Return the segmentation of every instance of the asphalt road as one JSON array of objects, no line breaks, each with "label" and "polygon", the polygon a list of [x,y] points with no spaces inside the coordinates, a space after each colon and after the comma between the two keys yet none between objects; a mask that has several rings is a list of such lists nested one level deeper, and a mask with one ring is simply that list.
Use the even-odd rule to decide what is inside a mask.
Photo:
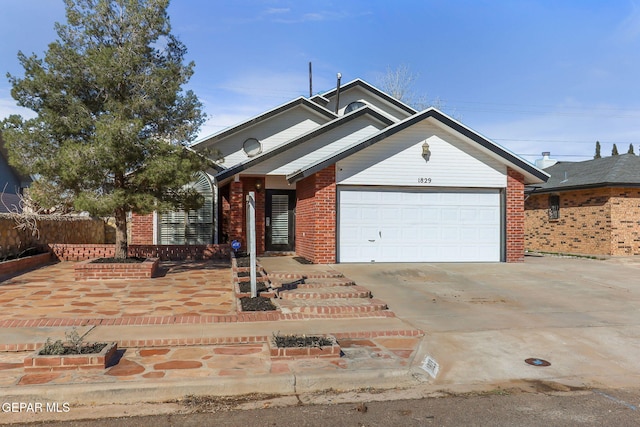
[{"label": "asphalt road", "polygon": [[640,425],[640,390],[587,390],[558,393],[512,393],[496,390],[488,393],[410,400],[312,405],[301,404],[296,406],[245,410],[231,410],[228,405],[211,402],[200,402],[202,406],[192,406],[189,410],[197,412],[182,414],[174,414],[53,423],[49,422],[45,425],[82,427],[97,426],[109,427],[170,426],[331,426],[591,426],[631,426]]}]

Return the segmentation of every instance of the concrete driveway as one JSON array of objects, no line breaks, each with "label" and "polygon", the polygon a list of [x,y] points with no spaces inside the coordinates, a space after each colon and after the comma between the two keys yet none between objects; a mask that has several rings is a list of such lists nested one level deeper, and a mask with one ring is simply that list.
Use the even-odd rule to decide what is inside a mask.
[{"label": "concrete driveway", "polygon": [[[384,300],[396,315],[427,333],[416,359],[417,363],[429,354],[439,363],[440,371],[434,383],[441,385],[475,385],[482,384],[500,386],[525,382],[552,384],[561,390],[570,387],[640,387],[640,259],[617,259],[604,261],[581,259],[527,257],[523,264],[341,264],[333,267],[357,283],[370,289],[375,297]],[[539,358],[552,362],[550,367],[537,367],[523,363],[526,358]]]}]

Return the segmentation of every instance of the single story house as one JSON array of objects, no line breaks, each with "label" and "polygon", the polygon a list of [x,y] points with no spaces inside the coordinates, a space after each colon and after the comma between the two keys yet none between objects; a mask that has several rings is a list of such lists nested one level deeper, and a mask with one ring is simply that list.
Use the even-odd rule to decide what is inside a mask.
[{"label": "single story house", "polygon": [[435,108],[419,112],[362,80],[357,79],[320,95],[298,98],[199,141],[190,147],[197,151],[218,150],[224,158],[218,169],[206,171],[195,184],[209,203],[199,211],[159,213],[149,216],[132,216],[132,244],[184,244],[240,242],[246,244],[245,200],[249,191],[256,194],[257,253],[294,253],[314,263],[366,262],[518,262],[524,258],[524,186],[546,182],[548,174]]},{"label": "single story house", "polygon": [[525,204],[526,224],[526,250],[562,253],[617,256],[624,255],[640,255],[640,158],[632,153],[578,162],[558,162],[543,170],[551,175],[547,182],[527,189],[527,196]]}]

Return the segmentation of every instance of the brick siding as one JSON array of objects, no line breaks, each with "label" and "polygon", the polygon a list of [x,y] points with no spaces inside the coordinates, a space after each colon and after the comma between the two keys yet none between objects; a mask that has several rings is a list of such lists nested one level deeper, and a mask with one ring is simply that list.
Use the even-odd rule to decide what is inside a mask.
[{"label": "brick siding", "polygon": [[91,280],[114,279],[147,279],[155,277],[158,271],[158,258],[151,258],[139,263],[94,263],[90,260],[86,260],[74,265],[74,276],[75,280]]},{"label": "brick siding", "polygon": [[611,196],[610,200],[611,210],[611,255],[619,256],[640,255],[640,189],[634,188],[630,188],[624,189],[616,188],[611,190]]},{"label": "brick siding", "polygon": [[507,173],[506,206],[506,262],[524,262],[524,243],[525,225],[524,202],[524,176],[516,171],[508,168]]},{"label": "brick siding", "polygon": [[296,253],[301,256],[317,264],[327,264],[336,262],[336,199],[335,166],[334,164],[297,183],[296,190],[297,199],[296,210]]},{"label": "brick siding", "polygon": [[246,248],[246,242],[244,232],[244,204],[243,183],[241,180],[237,182],[233,180],[229,185],[229,202],[230,206],[229,219],[229,228],[228,230],[229,242],[236,240],[240,242],[243,248]]},{"label": "brick siding", "polygon": [[526,203],[526,249],[535,251],[596,255],[640,255],[640,189],[615,188],[601,188],[567,191],[556,193],[560,199],[559,219],[553,220],[548,217],[549,193],[531,195]]},{"label": "brick siding", "polygon": [[[220,245],[129,245],[129,256],[149,258],[158,258],[163,261],[170,260],[176,261],[181,260],[229,259],[229,247],[226,243]],[[95,258],[108,257],[113,257],[115,253],[115,245],[111,244],[105,244],[101,245],[93,244],[50,244],[49,247],[56,258],[61,261],[82,261]]]},{"label": "brick siding", "polygon": [[[263,254],[265,251],[265,182],[264,178],[254,177],[249,177],[245,178],[241,178],[239,182],[234,181],[230,183],[229,196],[229,227],[228,231],[229,241],[237,240],[241,242],[242,250],[247,250],[247,242],[245,236],[247,235],[246,226],[246,197],[250,191],[254,191],[256,200],[255,206],[256,212],[256,246],[257,254]],[[260,191],[256,191],[256,185],[259,181],[262,187]]]},{"label": "brick siding", "polygon": [[154,214],[141,215],[133,213],[130,222],[130,239],[128,243],[136,245],[152,245],[154,239],[153,232],[154,226],[153,228]]}]

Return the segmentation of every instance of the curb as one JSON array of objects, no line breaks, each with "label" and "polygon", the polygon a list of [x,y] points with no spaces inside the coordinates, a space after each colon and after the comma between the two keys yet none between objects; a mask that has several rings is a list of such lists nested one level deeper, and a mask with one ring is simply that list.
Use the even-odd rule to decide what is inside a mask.
[{"label": "curb", "polygon": [[298,375],[290,374],[273,374],[248,378],[206,378],[175,381],[151,382],[143,384],[137,383],[88,384],[40,385],[26,386],[20,389],[13,387],[9,390],[4,389],[3,402],[63,402],[73,406],[124,404],[155,402],[155,403],[181,399],[189,395],[214,396],[235,396],[258,393],[286,396],[332,389],[338,391],[347,391],[368,388],[388,389],[413,386],[423,383],[412,375],[411,369],[391,369],[387,370],[362,371],[328,374],[324,372]]}]

